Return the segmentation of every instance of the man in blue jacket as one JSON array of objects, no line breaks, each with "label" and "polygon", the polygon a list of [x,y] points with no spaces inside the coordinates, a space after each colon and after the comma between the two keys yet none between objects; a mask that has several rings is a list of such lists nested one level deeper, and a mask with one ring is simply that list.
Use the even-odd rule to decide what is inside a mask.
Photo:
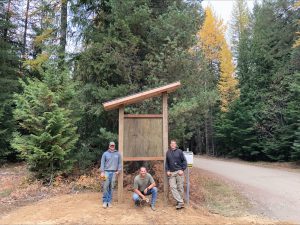
[{"label": "man in blue jacket", "polygon": [[122,161],[120,153],[115,149],[115,143],[110,141],[109,145],[109,149],[105,152],[102,154],[100,170],[101,172],[101,177],[105,179],[105,181],[103,187],[103,208],[112,207],[112,203],[113,191],[117,175],[119,174],[122,168]]},{"label": "man in blue jacket", "polygon": [[167,172],[167,174],[169,178],[169,184],[172,194],[174,198],[177,202],[176,209],[180,209],[184,207],[183,194],[184,196],[184,172],[183,172],[187,167],[187,162],[182,150],[181,150],[177,148],[177,144],[175,140],[171,140],[170,144],[170,148],[168,150],[166,154],[166,161],[165,168]]}]

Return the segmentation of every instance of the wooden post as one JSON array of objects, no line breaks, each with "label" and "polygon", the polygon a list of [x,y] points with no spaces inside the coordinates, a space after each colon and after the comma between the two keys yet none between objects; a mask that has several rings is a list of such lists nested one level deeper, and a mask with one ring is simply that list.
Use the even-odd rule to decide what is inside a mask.
[{"label": "wooden post", "polygon": [[118,177],[118,202],[121,203],[123,202],[123,173],[124,167],[123,155],[124,137],[124,105],[122,105],[119,109],[119,128],[118,143],[119,153],[121,154],[122,162],[122,168],[121,172]]},{"label": "wooden post", "polygon": [[168,178],[165,170],[165,166],[166,160],[165,161],[166,154],[168,147],[168,104],[167,100],[168,96],[167,92],[164,92],[163,95],[163,103],[162,107],[163,115],[163,143],[164,161],[164,204],[166,207],[168,200]]}]

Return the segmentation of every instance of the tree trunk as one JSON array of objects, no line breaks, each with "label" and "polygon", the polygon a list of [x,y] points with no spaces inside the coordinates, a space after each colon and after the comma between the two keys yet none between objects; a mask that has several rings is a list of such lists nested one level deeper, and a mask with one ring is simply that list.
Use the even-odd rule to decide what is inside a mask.
[{"label": "tree trunk", "polygon": [[202,141],[203,139],[201,135],[202,135],[201,128],[199,128],[197,132],[196,146],[197,152],[200,152],[198,153],[203,154],[202,149]]},{"label": "tree trunk", "polygon": [[[9,24],[10,18],[10,12],[11,4],[11,0],[9,0],[8,3],[6,14],[6,19],[5,17],[6,23],[7,24]],[[3,39],[6,43],[8,41],[8,37],[7,39],[8,33],[8,28],[6,25],[3,32]]]},{"label": "tree trunk", "polygon": [[215,153],[214,138],[213,121],[213,116],[211,108],[210,111],[210,121],[211,135],[211,140],[212,154],[214,157]]},{"label": "tree trunk", "polygon": [[209,155],[209,144],[208,129],[208,117],[206,112],[205,119],[205,141],[206,155]]},{"label": "tree trunk", "polygon": [[29,8],[30,0],[27,0],[25,15],[24,29],[23,40],[22,56],[22,59],[25,59],[26,45],[27,32],[28,22],[29,12]]},{"label": "tree trunk", "polygon": [[[205,112],[205,143],[206,155],[209,155],[209,146],[208,131],[208,112]],[[205,79],[204,85],[205,93],[207,90],[207,84]],[[209,110],[209,107],[208,108]]]},{"label": "tree trunk", "polygon": [[67,41],[67,20],[68,12],[67,8],[68,0],[61,0],[61,8],[60,25],[60,50],[59,54],[61,61],[61,63],[64,63],[65,57],[65,52]]}]

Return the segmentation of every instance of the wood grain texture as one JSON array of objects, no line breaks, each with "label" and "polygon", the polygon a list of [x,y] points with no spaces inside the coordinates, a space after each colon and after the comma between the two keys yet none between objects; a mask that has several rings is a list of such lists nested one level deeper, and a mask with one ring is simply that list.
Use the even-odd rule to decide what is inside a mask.
[{"label": "wood grain texture", "polygon": [[135,94],[117,99],[103,103],[104,109],[107,110],[112,110],[118,108],[122,105],[124,106],[140,102],[146,99],[148,99],[154,97],[159,96],[163,93],[169,93],[174,91],[180,87],[181,85],[180,81],[179,81],[160,87],[156,88],[146,91]]},{"label": "wood grain texture", "polygon": [[124,157],[163,157],[162,127],[162,118],[125,118],[124,123],[124,127],[125,131],[124,136]]},{"label": "wood grain texture", "polygon": [[[166,157],[166,153],[168,148],[168,95],[167,93],[163,93],[163,104],[162,102],[163,110],[163,145],[164,157]],[[165,170],[164,173],[164,204],[167,205],[168,197],[168,178]],[[165,161],[164,159],[164,169],[165,167],[166,159]]]},{"label": "wood grain texture", "polygon": [[118,143],[119,153],[121,154],[122,160],[122,168],[121,172],[118,176],[118,202],[121,203],[123,202],[123,169],[124,163],[123,159],[124,155],[124,118],[124,106],[121,106],[119,109],[119,132]]},{"label": "wood grain texture", "polygon": [[125,114],[125,118],[161,118],[164,116],[161,114]]},{"label": "wood grain texture", "polygon": [[164,160],[164,157],[162,156],[160,157],[124,157],[124,161],[160,161]]}]

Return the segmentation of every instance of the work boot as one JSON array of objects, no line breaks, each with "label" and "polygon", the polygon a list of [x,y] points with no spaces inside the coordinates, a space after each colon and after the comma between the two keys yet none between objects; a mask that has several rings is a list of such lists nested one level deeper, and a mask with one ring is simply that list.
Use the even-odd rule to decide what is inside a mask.
[{"label": "work boot", "polygon": [[156,211],[155,205],[151,205],[151,209],[154,211]]},{"label": "work boot", "polygon": [[141,200],[139,198],[136,202],[135,200],[135,208],[139,207],[141,204]]},{"label": "work boot", "polygon": [[184,203],[181,203],[179,202],[176,207],[176,209],[179,209],[184,208]]},{"label": "work boot", "polygon": [[104,202],[103,204],[103,208],[107,208],[107,202]]},{"label": "work boot", "polygon": [[151,201],[147,198],[143,199],[140,199],[140,202],[141,206],[145,206],[144,205],[149,203]]}]

